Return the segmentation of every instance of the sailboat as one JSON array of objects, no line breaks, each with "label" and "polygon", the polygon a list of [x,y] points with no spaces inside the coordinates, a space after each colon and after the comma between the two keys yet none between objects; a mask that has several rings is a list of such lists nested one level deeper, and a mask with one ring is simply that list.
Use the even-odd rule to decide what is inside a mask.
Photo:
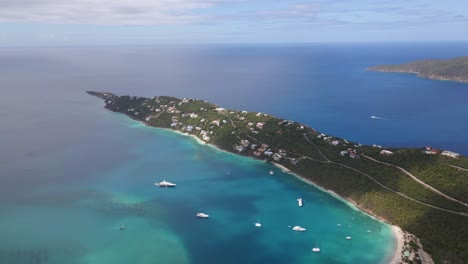
[{"label": "sailboat", "polygon": [[269,172],[270,175],[273,175],[274,173],[271,169]]}]

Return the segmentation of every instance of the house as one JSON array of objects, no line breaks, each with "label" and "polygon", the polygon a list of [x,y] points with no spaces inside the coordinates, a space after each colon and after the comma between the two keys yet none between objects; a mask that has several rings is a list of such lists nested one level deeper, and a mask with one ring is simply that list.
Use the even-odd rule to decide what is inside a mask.
[{"label": "house", "polygon": [[244,149],[244,146],[240,145],[236,145],[235,147],[234,145],[234,149],[238,152],[240,152],[244,151],[245,147]]},{"label": "house", "polygon": [[254,125],[251,121],[250,123],[249,121],[248,126],[253,126]]},{"label": "house", "polygon": [[273,155],[273,152],[272,151],[268,149],[269,150],[267,150],[263,153],[265,156],[269,156]]},{"label": "house", "polygon": [[441,155],[447,156],[453,158],[458,158],[461,156],[459,155],[461,154],[457,153],[450,151],[449,151],[445,150],[447,151],[442,151]]},{"label": "house", "polygon": [[192,125],[188,125],[186,128],[186,129],[188,132],[192,132],[194,128]]},{"label": "house", "polygon": [[190,115],[190,118],[194,119],[192,118],[197,118],[198,116],[198,115],[194,113],[190,113],[189,117]]},{"label": "house", "polygon": [[391,151],[387,150],[382,150],[381,152],[380,150],[380,155],[382,155],[387,156],[395,154]]},{"label": "house", "polygon": [[337,146],[340,142],[336,140],[333,141],[332,142],[331,140],[330,145],[335,146]]},{"label": "house", "polygon": [[274,153],[276,154],[272,154],[274,155],[272,156],[275,161],[279,162],[282,158],[282,156],[277,153]]},{"label": "house", "polygon": [[220,120],[213,120],[215,121],[211,121],[210,124],[213,124],[219,126],[220,124]]},{"label": "house", "polygon": [[256,125],[257,128],[259,129],[263,129],[263,126],[266,124],[262,122],[258,122]]},{"label": "house", "polygon": [[344,150],[340,152],[340,155],[343,156],[347,155],[348,153],[349,152]]},{"label": "house", "polygon": [[219,108],[215,108],[215,111],[219,112],[223,112],[227,110],[224,108],[217,107]]}]

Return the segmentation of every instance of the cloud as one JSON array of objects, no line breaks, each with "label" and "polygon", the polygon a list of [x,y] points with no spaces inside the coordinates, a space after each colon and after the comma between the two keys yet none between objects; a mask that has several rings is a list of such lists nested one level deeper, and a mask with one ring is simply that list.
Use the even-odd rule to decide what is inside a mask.
[{"label": "cloud", "polygon": [[196,11],[209,8],[220,3],[220,0],[140,0],[137,1],[133,0],[0,0],[0,22],[46,23],[65,23],[88,24],[123,24],[127,25],[138,24],[153,24],[151,25],[184,23],[201,20],[202,16]]}]

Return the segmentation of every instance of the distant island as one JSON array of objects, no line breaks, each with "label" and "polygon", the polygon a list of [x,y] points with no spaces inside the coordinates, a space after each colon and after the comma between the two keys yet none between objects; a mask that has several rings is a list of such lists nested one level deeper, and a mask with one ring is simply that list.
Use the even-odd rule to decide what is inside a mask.
[{"label": "distant island", "polygon": [[415,74],[419,77],[437,80],[452,81],[468,83],[468,56],[466,57],[460,57],[444,60],[422,60],[400,65],[384,65],[371,67],[367,68],[368,70],[384,72],[410,73]]},{"label": "distant island", "polygon": [[398,253],[392,263],[399,259],[405,263],[433,263],[430,254],[436,263],[466,263],[468,256],[468,158],[451,151],[437,149],[429,146],[418,148],[388,148],[377,145],[366,146],[340,138],[324,134],[306,125],[289,120],[275,117],[268,114],[226,109],[203,100],[165,96],[150,97],[120,96],[110,93],[89,91],[86,93],[104,99],[106,109],[124,114],[149,126],[167,129],[193,137],[203,144],[211,144],[223,150],[240,155],[271,162],[305,181],[311,182],[335,193],[351,202],[364,211],[405,230],[404,234],[399,236]]}]

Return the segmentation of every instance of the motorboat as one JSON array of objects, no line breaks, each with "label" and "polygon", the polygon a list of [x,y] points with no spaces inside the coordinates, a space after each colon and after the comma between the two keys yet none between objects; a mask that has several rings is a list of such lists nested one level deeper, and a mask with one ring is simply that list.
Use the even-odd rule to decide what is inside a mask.
[{"label": "motorboat", "polygon": [[271,169],[269,172],[270,175],[273,175],[274,173]]},{"label": "motorboat", "polygon": [[120,226],[120,230],[125,230],[127,228],[124,226]]},{"label": "motorboat", "polygon": [[344,239],[349,240],[353,239],[349,236],[348,236]]},{"label": "motorboat", "polygon": [[260,227],[263,225],[261,223],[257,222],[253,225],[255,225],[255,227]]},{"label": "motorboat", "polygon": [[197,213],[197,215],[196,216],[200,218],[209,218],[209,215],[208,215],[204,213],[199,213],[201,212]]},{"label": "motorboat", "polygon": [[311,251],[316,252],[320,252],[320,248],[316,247],[315,247],[311,249],[313,250]]},{"label": "motorboat", "polygon": [[176,184],[163,180],[163,181],[159,183],[155,183],[156,186],[163,187],[175,187],[176,185]]},{"label": "motorboat", "polygon": [[337,224],[337,226],[341,227],[342,225],[341,224]]},{"label": "motorboat", "polygon": [[306,231],[306,229],[302,227],[298,226],[294,226],[292,229],[292,230],[300,232]]},{"label": "motorboat", "polygon": [[303,206],[303,202],[302,198],[299,198],[297,199],[299,207],[302,207]]}]

